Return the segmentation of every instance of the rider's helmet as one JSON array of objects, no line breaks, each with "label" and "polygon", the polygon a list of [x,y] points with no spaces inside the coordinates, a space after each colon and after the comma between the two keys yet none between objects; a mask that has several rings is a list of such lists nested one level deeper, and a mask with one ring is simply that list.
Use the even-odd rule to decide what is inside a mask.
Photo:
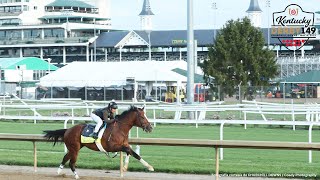
[{"label": "rider's helmet", "polygon": [[112,101],[112,102],[109,103],[108,106],[109,109],[118,109],[118,107],[117,103]]}]

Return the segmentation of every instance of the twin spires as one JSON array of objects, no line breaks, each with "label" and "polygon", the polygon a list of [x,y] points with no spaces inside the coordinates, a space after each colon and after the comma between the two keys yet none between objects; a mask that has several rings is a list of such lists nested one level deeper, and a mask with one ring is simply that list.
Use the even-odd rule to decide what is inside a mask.
[{"label": "twin spires", "polygon": [[141,30],[143,30],[147,32],[151,32],[152,30],[152,17],[154,14],[151,10],[151,8],[149,0],[144,0],[142,8],[142,10],[139,15],[141,20]]},{"label": "twin spires", "polygon": [[139,15],[140,16],[145,16],[154,15],[154,14],[151,10],[151,8],[149,0],[144,0],[142,8],[142,10]]},{"label": "twin spires", "polygon": [[246,11],[248,14],[248,18],[249,18],[251,22],[254,27],[261,28],[262,26],[262,11],[260,7],[259,6],[258,0],[251,0],[250,3],[250,5],[247,11]]}]

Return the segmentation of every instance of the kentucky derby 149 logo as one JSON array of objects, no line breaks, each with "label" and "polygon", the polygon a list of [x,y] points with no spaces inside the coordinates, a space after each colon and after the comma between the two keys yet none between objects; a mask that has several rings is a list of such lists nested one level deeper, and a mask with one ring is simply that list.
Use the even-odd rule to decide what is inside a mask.
[{"label": "kentucky derby 149 logo", "polygon": [[289,50],[298,50],[307,43],[310,38],[316,38],[316,29],[314,26],[314,13],[305,11],[297,4],[290,4],[282,11],[273,13],[273,24],[271,30],[271,38],[278,38],[281,43]]}]

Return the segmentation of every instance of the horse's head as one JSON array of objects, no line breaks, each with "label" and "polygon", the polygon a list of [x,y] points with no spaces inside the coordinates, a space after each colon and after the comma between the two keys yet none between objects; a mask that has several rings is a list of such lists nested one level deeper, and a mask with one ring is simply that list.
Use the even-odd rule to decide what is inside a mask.
[{"label": "horse's head", "polygon": [[128,110],[124,111],[121,115],[117,116],[118,118],[118,122],[131,125],[130,129],[133,126],[141,127],[144,131],[149,132],[151,132],[153,128],[152,127],[148,120],[144,111],[144,108],[138,108],[134,106],[131,106]]},{"label": "horse's head", "polygon": [[147,117],[144,111],[144,107],[142,108],[138,108],[136,109],[137,117],[134,123],[135,126],[140,127],[145,131],[148,132],[152,132],[152,128],[153,129],[150,123],[149,122]]}]

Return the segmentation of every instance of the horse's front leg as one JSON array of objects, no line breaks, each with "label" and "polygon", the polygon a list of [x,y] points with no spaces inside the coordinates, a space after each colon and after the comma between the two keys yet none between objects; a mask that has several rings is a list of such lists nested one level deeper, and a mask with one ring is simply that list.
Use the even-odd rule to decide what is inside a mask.
[{"label": "horse's front leg", "polygon": [[[134,152],[130,146],[123,146],[122,151],[127,153],[127,158],[130,154],[131,155],[136,159],[140,161],[149,171],[154,171],[154,168],[145,161],[135,152]],[[129,158],[128,159],[129,161]]]},{"label": "horse's front leg", "polygon": [[127,153],[126,156],[123,169],[125,171],[129,170],[128,169],[129,162],[130,154]]}]

